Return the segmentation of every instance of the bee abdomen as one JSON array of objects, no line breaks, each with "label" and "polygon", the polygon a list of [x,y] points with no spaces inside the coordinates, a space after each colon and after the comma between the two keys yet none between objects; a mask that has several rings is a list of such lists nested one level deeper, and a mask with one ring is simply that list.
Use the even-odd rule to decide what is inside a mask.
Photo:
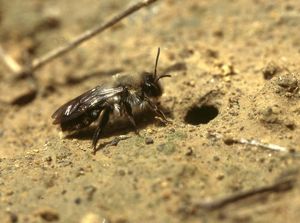
[{"label": "bee abdomen", "polygon": [[64,122],[61,122],[60,124],[62,131],[72,131],[81,129],[87,127],[98,118],[99,115],[101,110],[99,109],[93,109],[73,119],[68,120]]}]

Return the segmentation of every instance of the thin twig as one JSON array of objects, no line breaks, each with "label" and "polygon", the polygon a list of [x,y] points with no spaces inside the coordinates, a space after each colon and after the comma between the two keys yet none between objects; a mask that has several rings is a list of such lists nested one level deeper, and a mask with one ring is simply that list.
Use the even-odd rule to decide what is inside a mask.
[{"label": "thin twig", "polygon": [[256,140],[250,140],[242,138],[238,140],[235,142],[242,144],[250,145],[259,147],[275,151],[285,152],[289,152],[290,151],[286,148],[275,144],[267,143],[263,143]]},{"label": "thin twig", "polygon": [[242,138],[238,139],[230,138],[225,138],[223,139],[225,143],[225,144],[229,145],[234,144],[242,144],[247,145],[254,146],[266,149],[280,152],[284,152],[286,153],[291,152],[288,148],[274,144],[268,143],[263,143],[258,140],[252,139],[248,139]]},{"label": "thin twig", "polygon": [[34,60],[30,69],[32,71],[34,71],[51,61],[56,58],[64,54],[73,49],[85,41],[104,31],[105,30],[114,25],[126,17],[137,11],[142,8],[147,6],[157,1],[158,0],[143,0],[131,6],[119,14],[115,16],[111,19],[104,23],[91,29],[86,31],[80,35],[70,42],[47,53],[43,56]]},{"label": "thin twig", "polygon": [[123,19],[127,17],[142,8],[148,6],[158,0],[142,0],[129,7],[106,22],[100,25],[86,31],[78,36],[68,43],[53,50],[47,53],[39,58],[34,59],[32,63],[28,66],[21,66],[14,60],[11,57],[4,53],[4,51],[0,45],[0,59],[3,60],[6,65],[13,73],[18,74],[26,73],[29,74],[45,65],[50,62],[54,59],[68,52],[96,35],[102,32],[111,27]]},{"label": "thin twig", "polygon": [[290,153],[296,153],[293,149],[289,149],[285,147],[276,144],[268,143],[264,143],[259,140],[252,139],[238,138],[240,139],[229,137],[225,137],[221,134],[217,133],[210,133],[210,136],[212,136],[217,139],[221,139],[223,140],[225,144],[229,145],[236,144],[241,144],[259,147],[261,148],[279,152]]},{"label": "thin twig", "polygon": [[209,210],[215,210],[247,198],[257,195],[267,193],[283,192],[292,189],[297,179],[293,178],[288,178],[283,180],[279,181],[267,186],[264,186],[245,191],[235,193],[225,197],[213,200],[206,201],[200,202],[196,204],[196,208],[199,208]]},{"label": "thin twig", "polygon": [[10,71],[14,73],[18,73],[21,72],[22,69],[20,65],[11,57],[7,54],[5,52],[1,45],[0,46],[0,58],[3,62],[10,70]]}]

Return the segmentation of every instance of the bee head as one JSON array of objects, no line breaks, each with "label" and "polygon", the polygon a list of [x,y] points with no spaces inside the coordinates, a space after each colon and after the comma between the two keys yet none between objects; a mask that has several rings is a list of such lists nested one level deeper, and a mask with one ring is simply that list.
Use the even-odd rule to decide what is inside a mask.
[{"label": "bee head", "polygon": [[162,95],[162,88],[159,82],[160,79],[166,77],[172,77],[169,75],[164,74],[162,75],[157,75],[157,68],[160,52],[160,48],[158,48],[157,56],[156,59],[155,63],[154,72],[152,73],[147,72],[143,73],[143,81],[142,86],[143,92],[145,92],[147,96],[153,97],[157,97]]}]

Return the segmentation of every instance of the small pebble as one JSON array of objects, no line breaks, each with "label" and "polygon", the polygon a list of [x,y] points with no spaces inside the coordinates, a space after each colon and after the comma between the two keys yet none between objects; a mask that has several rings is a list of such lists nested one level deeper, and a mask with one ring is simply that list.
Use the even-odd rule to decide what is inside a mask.
[{"label": "small pebble", "polygon": [[190,156],[193,155],[193,148],[192,147],[188,147],[187,152],[185,154],[186,156]]},{"label": "small pebble", "polygon": [[150,145],[148,144],[153,144],[154,142],[155,141],[151,138],[147,137],[146,139],[145,137],[145,144]]},{"label": "small pebble", "polygon": [[74,200],[75,204],[79,205],[80,203],[81,205],[81,198],[77,197],[79,198],[77,198]]},{"label": "small pebble", "polygon": [[102,218],[96,214],[92,213],[90,213],[86,214],[81,220],[80,223],[107,223],[110,221],[106,220],[108,219]]},{"label": "small pebble", "polygon": [[75,171],[75,177],[78,177],[84,175],[85,173],[84,169],[81,167],[80,167],[76,170]]},{"label": "small pebble", "polygon": [[224,175],[223,174],[219,174],[218,176],[217,174],[217,180],[223,180],[224,179]]},{"label": "small pebble", "polygon": [[213,159],[215,161],[219,161],[221,159],[217,156],[214,156]]},{"label": "small pebble", "polygon": [[170,130],[169,131],[173,133],[177,132],[176,131],[174,128],[170,128]]},{"label": "small pebble", "polygon": [[6,192],[6,195],[9,196],[13,195],[15,193],[11,190],[10,190]]},{"label": "small pebble", "polygon": [[41,217],[44,220],[50,222],[54,221],[58,221],[59,219],[59,214],[55,211],[51,209],[45,208],[42,209],[37,212],[37,215]]},{"label": "small pebble", "polygon": [[118,174],[121,176],[125,176],[126,172],[122,169],[118,171]]},{"label": "small pebble", "polygon": [[87,195],[87,200],[90,201],[93,199],[94,194],[97,190],[97,188],[95,186],[91,185],[87,186],[84,188],[84,189]]},{"label": "small pebble", "polygon": [[4,134],[4,130],[2,129],[0,129],[0,137],[3,137]]},{"label": "small pebble", "polygon": [[223,142],[227,145],[231,145],[237,142],[236,141],[236,140],[231,137],[224,137]]},{"label": "small pebble", "polygon": [[269,80],[278,73],[279,70],[280,72],[280,67],[274,63],[272,62],[269,63],[264,67],[262,71],[264,79]]},{"label": "small pebble", "polygon": [[46,162],[51,162],[52,161],[52,157],[50,156],[46,156],[42,159]]}]

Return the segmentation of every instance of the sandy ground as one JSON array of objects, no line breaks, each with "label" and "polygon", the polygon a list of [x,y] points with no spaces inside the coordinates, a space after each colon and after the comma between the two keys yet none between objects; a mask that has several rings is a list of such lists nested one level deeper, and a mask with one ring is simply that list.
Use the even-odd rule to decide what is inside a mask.
[{"label": "sandy ground", "polygon": [[[28,222],[120,223],[131,222],[268,222],[300,222],[299,160],[300,128],[300,59],[300,1],[284,0],[273,1],[261,0],[187,0],[161,0],[150,8],[142,10],[64,56],[50,63],[34,74],[34,78],[16,78],[1,63],[0,68],[0,220],[5,223]],[[101,83],[102,79],[121,71],[135,72],[152,71],[156,52],[160,45],[161,51],[158,72],[171,74],[172,78],[162,80],[164,91],[159,103],[172,123],[165,126],[150,114],[142,115],[138,120],[141,137],[137,136],[125,120],[120,123],[111,122],[100,140],[100,150],[92,156],[91,140],[93,128],[67,138],[61,138],[57,126],[52,125],[51,114],[62,104],[89,89]],[[66,42],[88,28],[100,23],[134,1],[89,0],[73,1],[41,1],[1,0],[0,5],[0,41],[4,49],[20,63],[25,63]],[[271,148],[270,143],[283,147],[286,151],[274,151],[260,146],[241,144],[240,139],[255,140]],[[104,147],[118,135],[131,136],[116,146]],[[210,201],[216,201],[217,205],[211,205]]]}]

